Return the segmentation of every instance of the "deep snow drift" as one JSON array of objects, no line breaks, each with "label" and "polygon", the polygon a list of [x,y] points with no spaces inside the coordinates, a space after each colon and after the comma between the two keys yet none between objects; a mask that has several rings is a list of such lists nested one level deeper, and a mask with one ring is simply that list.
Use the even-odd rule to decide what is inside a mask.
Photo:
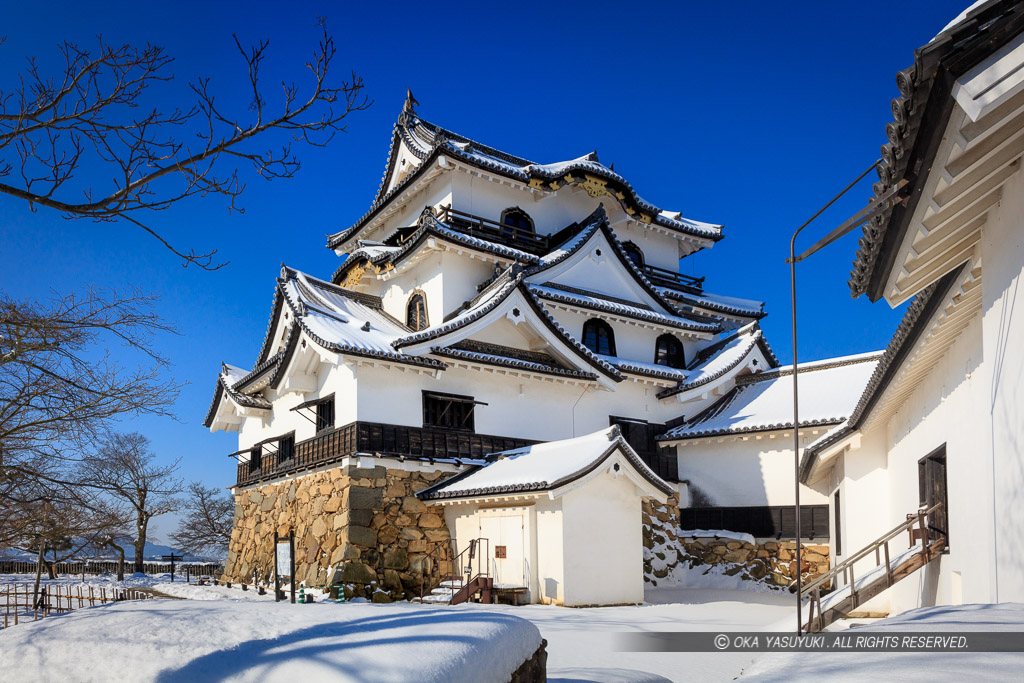
[{"label": "deep snow drift", "polygon": [[503,682],[540,647],[541,635],[531,622],[506,614],[483,611],[444,611],[403,603],[389,605],[324,603],[308,605],[277,604],[271,601],[219,601],[145,600],[84,609],[0,631],[0,653],[5,681],[151,681],[191,683],[206,680],[231,681],[366,681],[383,682],[430,681]]}]

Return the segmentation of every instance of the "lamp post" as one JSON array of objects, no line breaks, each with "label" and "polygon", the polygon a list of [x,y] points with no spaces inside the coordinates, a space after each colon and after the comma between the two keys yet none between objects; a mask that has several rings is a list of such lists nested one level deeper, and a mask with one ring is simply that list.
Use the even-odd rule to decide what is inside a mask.
[{"label": "lamp post", "polygon": [[812,222],[857,184],[881,163],[880,159],[875,162],[799,227],[791,236],[789,257],[785,261],[790,266],[791,290],[793,405],[794,492],[795,496],[796,577],[797,635],[802,634],[802,571],[800,489],[800,459],[797,335],[797,309],[796,264],[870,220],[881,211],[887,210],[899,202],[895,197],[907,184],[907,180],[901,180],[884,193],[874,199],[860,211],[798,256],[795,252],[795,243],[798,235]]}]

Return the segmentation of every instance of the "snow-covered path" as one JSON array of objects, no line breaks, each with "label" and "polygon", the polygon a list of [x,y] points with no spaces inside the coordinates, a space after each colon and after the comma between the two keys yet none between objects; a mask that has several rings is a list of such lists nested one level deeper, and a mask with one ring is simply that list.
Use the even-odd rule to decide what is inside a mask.
[{"label": "snow-covered path", "polygon": [[[743,653],[638,653],[616,652],[616,634],[634,631],[758,631],[777,626],[795,612],[792,596],[787,593],[728,590],[655,588],[646,592],[647,605],[577,609],[537,605],[521,606],[461,605],[450,609],[499,611],[531,621],[548,641],[548,676],[551,681],[568,680],[570,668],[629,669],[657,674],[670,680],[731,681],[753,660],[754,655]],[[617,680],[611,676],[604,680]]]}]

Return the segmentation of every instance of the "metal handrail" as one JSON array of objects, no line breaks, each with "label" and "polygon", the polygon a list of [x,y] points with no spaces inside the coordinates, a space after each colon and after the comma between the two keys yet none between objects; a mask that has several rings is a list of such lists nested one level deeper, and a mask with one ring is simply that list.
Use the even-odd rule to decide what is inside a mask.
[{"label": "metal handrail", "polygon": [[[908,515],[908,519],[895,527],[845,560],[803,587],[801,591],[801,598],[819,589],[841,573],[851,577],[849,584],[853,585],[853,564],[867,557],[871,553],[875,553],[876,561],[881,565],[879,553],[884,546],[887,568],[890,558],[888,543],[897,536],[906,531],[910,530],[916,525],[920,526],[922,533],[922,551],[928,548],[928,540],[923,519],[943,506],[941,502],[927,509],[919,509],[916,514]],[[802,571],[802,567],[798,567],[797,571]]]}]

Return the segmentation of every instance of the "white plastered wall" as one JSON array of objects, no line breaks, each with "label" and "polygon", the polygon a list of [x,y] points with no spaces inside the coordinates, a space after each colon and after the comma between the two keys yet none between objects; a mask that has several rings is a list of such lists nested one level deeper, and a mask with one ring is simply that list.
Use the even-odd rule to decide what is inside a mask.
[{"label": "white plastered wall", "polygon": [[563,569],[564,573],[564,604],[569,606],[640,603],[644,598],[642,523],[641,498],[635,485],[624,476],[614,477],[606,472],[581,487],[562,496]]},{"label": "white plastered wall", "polygon": [[983,334],[985,391],[976,398],[986,410],[991,436],[990,443],[979,443],[975,449],[978,460],[990,460],[994,485],[988,494],[993,500],[992,509],[987,511],[995,521],[995,560],[998,584],[994,600],[1024,602],[1024,492],[1024,352],[1024,250],[1024,176],[1018,171],[1003,188],[1003,200],[990,213],[982,234],[983,292]]},{"label": "white plastered wall", "polygon": [[[679,478],[697,487],[710,498],[715,506],[764,506],[793,505],[795,501],[793,469],[792,432],[775,431],[739,436],[727,436],[698,439],[677,448]],[[806,486],[801,486],[801,505],[823,504],[827,502],[825,494]],[[820,436],[823,431],[805,430],[801,436],[801,444],[805,445]]]}]

